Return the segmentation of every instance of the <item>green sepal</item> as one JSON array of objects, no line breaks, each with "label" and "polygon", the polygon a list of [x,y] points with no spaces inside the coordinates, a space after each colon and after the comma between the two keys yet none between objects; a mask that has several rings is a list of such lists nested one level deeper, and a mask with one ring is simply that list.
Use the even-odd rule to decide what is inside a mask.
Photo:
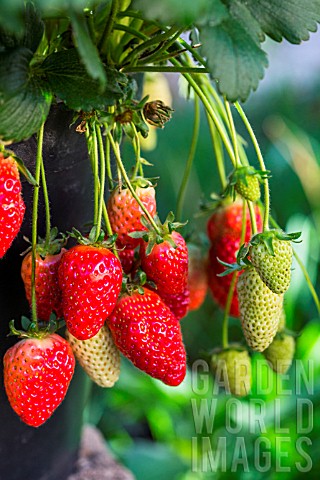
[{"label": "green sepal", "polygon": [[247,187],[249,186],[248,179],[250,177],[256,177],[261,184],[263,181],[271,177],[269,170],[259,170],[250,165],[248,166],[242,166],[237,168],[232,171],[228,178],[228,184],[222,195],[223,198],[230,196],[235,201],[237,194],[236,186],[242,183]]},{"label": "green sepal", "polygon": [[[50,237],[48,246],[46,243],[46,239],[38,236],[36,248],[36,252],[44,259],[48,255],[54,255],[60,253],[62,249],[67,243],[69,237],[65,234],[60,232],[57,227],[53,227],[50,231]],[[32,248],[30,239],[23,235],[23,238],[30,246],[19,255],[23,256],[28,253]],[[60,233],[60,238],[57,237]]]},{"label": "green sepal", "polygon": [[30,184],[37,187],[39,186],[31,173],[26,166],[21,158],[16,155],[13,151],[5,149],[2,153],[5,158],[10,157],[14,159],[17,164],[18,169],[19,171],[26,179]]},{"label": "green sepal", "polygon": [[22,316],[21,319],[21,325],[23,329],[23,330],[28,331],[29,327],[30,327],[31,321],[28,317],[24,316]]},{"label": "green sepal", "polygon": [[122,140],[122,125],[120,123],[116,123],[115,126],[114,131],[114,135],[113,133],[115,143],[121,144]]},{"label": "green sepal", "polygon": [[142,270],[138,270],[136,275],[137,275],[138,280],[141,286],[145,285],[146,281],[147,281],[147,277],[146,273]]},{"label": "green sepal", "polygon": [[69,236],[76,239],[79,244],[83,245],[108,248],[114,248],[116,240],[118,236],[117,234],[113,234],[106,238],[105,232],[101,228],[98,238],[96,238],[97,231],[97,227],[93,226],[90,231],[88,236],[84,237],[76,228],[73,228],[71,232],[68,232]]},{"label": "green sepal", "polygon": [[148,244],[146,250],[146,256],[147,256],[152,252],[153,248],[155,245],[156,244],[155,239],[152,239],[148,241]]},{"label": "green sepal", "polygon": [[275,256],[273,246],[273,241],[275,238],[282,241],[297,242],[301,235],[301,232],[287,233],[280,230],[272,230],[260,233],[253,236],[250,241],[250,246],[256,246],[263,243],[266,247],[268,252],[271,256]]},{"label": "green sepal", "polygon": [[237,263],[230,264],[221,260],[217,257],[218,262],[225,267],[226,267],[226,270],[216,275],[219,277],[223,277],[238,271],[240,271],[244,268]]},{"label": "green sepal", "polygon": [[135,239],[141,239],[141,238],[145,240],[146,241],[148,241],[148,231],[147,233],[144,229],[143,231],[136,231],[128,233],[128,236]]},{"label": "green sepal", "polygon": [[140,157],[140,163],[146,166],[154,166],[154,165],[145,159],[146,158]]},{"label": "green sepal", "polygon": [[[98,233],[98,229],[96,225],[94,225],[91,229],[89,233],[88,239],[92,244],[97,243],[102,243],[105,237],[105,233],[101,228],[99,232]],[[97,237],[97,233],[99,234]]]}]

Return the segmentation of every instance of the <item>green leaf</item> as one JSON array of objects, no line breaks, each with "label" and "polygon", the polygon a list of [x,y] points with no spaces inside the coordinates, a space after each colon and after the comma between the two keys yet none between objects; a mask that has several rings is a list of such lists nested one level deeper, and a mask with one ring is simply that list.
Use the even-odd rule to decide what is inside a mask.
[{"label": "green leaf", "polygon": [[106,107],[114,104],[117,100],[123,96],[123,88],[127,82],[127,77],[116,70],[109,67],[105,67],[105,71],[107,80],[106,88],[101,93],[99,82],[89,76],[84,65],[80,61],[77,51],[74,49],[70,49],[51,54],[42,64],[41,68],[53,92],[65,102],[69,108],[78,111],[90,111],[94,109],[102,110]]},{"label": "green leaf", "polygon": [[230,16],[239,23],[239,24],[248,34],[257,45],[260,46],[260,43],[264,41],[265,36],[260,25],[247,8],[244,4],[240,2],[243,0],[232,0],[229,10]]},{"label": "green leaf", "polygon": [[52,98],[51,93],[44,89],[42,85],[37,78],[31,76],[24,88],[13,96],[8,98],[0,103],[0,139],[7,141],[20,141],[28,138],[33,134],[38,131],[41,125],[48,115]]},{"label": "green leaf", "polygon": [[44,24],[42,20],[38,11],[37,11],[32,3],[28,2],[26,7],[25,20],[24,22],[25,28],[22,45],[28,48],[33,52],[36,51],[43,36],[44,32]]},{"label": "green leaf", "polygon": [[29,75],[29,63],[32,57],[32,51],[24,47],[19,47],[8,52],[0,53],[0,101],[4,100],[23,88],[27,84]]},{"label": "green leaf", "polygon": [[85,17],[84,15],[80,13],[70,12],[70,16],[74,35],[79,53],[89,75],[93,78],[99,81],[102,90],[106,85],[107,77],[101,60],[97,48],[94,44],[90,36]]},{"label": "green leaf", "polygon": [[[24,1],[1,0],[0,17],[0,26],[3,27],[4,25],[7,33],[3,36],[7,36],[9,32],[14,32],[17,36],[20,32],[20,36],[24,35],[23,34],[23,21]],[[2,31],[0,34],[0,44],[3,42]],[[0,31],[3,29],[1,27]],[[11,46],[16,46],[15,44]]]},{"label": "green leaf", "polygon": [[283,37],[293,44],[298,44],[303,40],[309,40],[309,32],[315,32],[317,29],[317,25],[320,21],[320,0],[288,0],[284,1],[278,0],[241,0],[246,6],[259,23],[264,32],[269,36],[276,41],[281,41]]},{"label": "green leaf", "polygon": [[254,18],[250,25],[250,17],[247,15],[239,22],[236,14],[234,18],[231,14],[218,25],[212,26],[210,22],[200,27],[200,38],[202,43],[201,52],[207,59],[208,66],[211,72],[212,77],[216,80],[219,91],[226,96],[229,101],[233,102],[239,99],[245,102],[251,91],[256,89],[261,78],[263,79],[264,69],[268,64],[267,57],[264,51],[261,49],[258,41],[260,33]]},{"label": "green leaf", "polygon": [[[0,13],[0,25],[0,45],[10,49],[20,46],[25,47],[32,51],[33,53],[36,51],[43,36],[44,30],[44,24],[38,11],[37,11],[32,3],[28,2],[23,13],[24,2],[20,2],[21,4],[17,10],[14,10],[18,18],[12,22],[16,26],[15,29],[10,28],[12,23],[3,22]],[[1,10],[4,8],[1,2]]]},{"label": "green leaf", "polygon": [[156,2],[157,1],[143,0],[134,0],[132,8],[140,10],[145,17],[151,20],[158,20],[168,24],[172,24],[189,25],[195,22],[195,20],[199,20],[203,17],[207,18],[209,14],[212,19],[219,17],[224,8],[220,0],[184,0],[182,3],[181,0],[164,0]]}]

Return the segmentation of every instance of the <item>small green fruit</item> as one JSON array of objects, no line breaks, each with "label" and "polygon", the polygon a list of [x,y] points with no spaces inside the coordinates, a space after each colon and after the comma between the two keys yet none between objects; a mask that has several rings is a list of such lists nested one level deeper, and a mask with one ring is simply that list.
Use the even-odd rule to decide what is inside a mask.
[{"label": "small green fruit", "polygon": [[282,333],[277,335],[271,344],[263,353],[269,364],[272,369],[277,373],[281,374],[285,374],[291,366],[294,355],[295,349],[295,340],[292,336],[287,334]]},{"label": "small green fruit", "polygon": [[231,392],[233,394],[242,397],[249,394],[251,387],[251,380],[252,375],[251,370],[251,360],[247,350],[240,350],[230,347],[229,349],[221,350],[213,354],[211,358],[211,366],[213,371],[216,376],[224,385],[226,390]]}]

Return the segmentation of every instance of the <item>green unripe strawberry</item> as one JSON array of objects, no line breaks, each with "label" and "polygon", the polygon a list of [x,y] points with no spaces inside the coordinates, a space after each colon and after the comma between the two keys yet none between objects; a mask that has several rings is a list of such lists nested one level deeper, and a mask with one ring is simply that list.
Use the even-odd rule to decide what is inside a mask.
[{"label": "green unripe strawberry", "polygon": [[272,292],[263,282],[255,269],[251,267],[246,269],[239,277],[237,287],[241,323],[244,335],[248,344],[253,350],[262,352],[270,345],[277,332],[283,307],[283,295],[279,295]]},{"label": "green unripe strawberry", "polygon": [[114,343],[110,332],[107,326],[103,326],[99,332],[94,336],[87,340],[80,340],[74,337],[70,332],[66,331],[66,337],[79,363],[91,379],[97,384],[102,387],[112,387],[118,379],[120,374],[120,354]]},{"label": "green unripe strawberry", "polygon": [[260,184],[263,180],[269,176],[269,171],[265,171],[257,170],[251,166],[244,166],[235,169],[230,175],[228,185],[226,190],[225,195],[230,195],[235,198],[237,192],[243,199],[255,202],[259,200],[261,195],[260,190]]},{"label": "green unripe strawberry", "polygon": [[244,199],[255,202],[259,200],[261,195],[260,190],[260,185],[257,176],[251,176],[247,175],[244,179],[239,179],[235,185],[235,189],[239,195],[243,197]]},{"label": "green unripe strawberry", "polygon": [[290,335],[283,333],[277,335],[271,344],[263,353],[271,368],[277,373],[281,374],[285,374],[291,366],[294,355],[295,349],[295,339]]},{"label": "green unripe strawberry", "polygon": [[225,385],[225,389],[233,394],[241,397],[246,396],[250,392],[252,376],[251,365],[251,360],[247,350],[240,350],[230,347],[229,349],[221,350],[213,354],[211,358],[211,367],[217,379]]},{"label": "green unripe strawberry", "polygon": [[264,233],[255,235],[250,242],[249,256],[252,264],[256,269],[263,282],[267,285],[269,289],[278,294],[284,294],[289,287],[291,278],[291,271],[293,250],[290,241],[283,239],[277,237],[282,235],[274,231]]}]

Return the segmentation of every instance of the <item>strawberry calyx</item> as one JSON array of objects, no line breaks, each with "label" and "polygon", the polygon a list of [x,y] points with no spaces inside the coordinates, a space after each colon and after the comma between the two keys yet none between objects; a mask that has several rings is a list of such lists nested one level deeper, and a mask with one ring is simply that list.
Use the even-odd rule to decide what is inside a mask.
[{"label": "strawberry calyx", "polygon": [[229,175],[228,180],[228,184],[222,196],[231,196],[235,200],[237,193],[243,198],[247,200],[255,202],[259,200],[261,195],[260,190],[260,183],[269,178],[270,178],[270,171],[264,170],[258,170],[251,166],[242,166],[237,168]]},{"label": "strawberry calyx", "polygon": [[299,239],[301,235],[301,232],[286,233],[281,230],[277,230],[275,229],[264,232],[256,234],[252,237],[249,243],[248,248],[246,252],[243,250],[242,254],[248,255],[250,248],[256,246],[260,244],[265,245],[269,254],[275,256],[273,245],[273,240],[276,239],[283,241],[286,241],[298,243],[302,241],[297,239]]},{"label": "strawberry calyx", "polygon": [[[139,176],[134,177],[136,178],[130,180],[131,185],[135,191],[138,188],[143,188],[156,187],[156,181],[160,178],[158,177],[153,177],[147,178]],[[128,188],[125,181],[122,181],[124,182],[120,184],[114,189],[120,191],[124,189]],[[145,159],[142,163],[146,162],[150,165]]]},{"label": "strawberry calyx", "polygon": [[137,279],[133,280],[130,280],[127,275],[123,277],[122,285],[120,295],[119,297],[128,295],[131,296],[135,293],[137,293],[137,292],[142,295],[144,294],[144,290],[143,285],[147,284],[146,283],[147,278],[145,273],[141,269],[140,271],[141,273],[140,280],[138,280],[139,276],[138,274]]},{"label": "strawberry calyx", "polygon": [[163,100],[156,100],[145,103],[143,109],[143,114],[146,121],[151,125],[158,128],[164,128],[165,123],[171,119],[173,110],[172,108],[164,104]]},{"label": "strawberry calyx", "polygon": [[[42,259],[45,259],[47,255],[55,255],[60,253],[62,249],[66,244],[68,240],[68,235],[63,233],[59,232],[57,227],[53,227],[50,231],[50,236],[49,243],[43,238],[39,236],[38,241],[36,247],[36,253],[39,254]],[[32,250],[31,242],[29,238],[23,237],[26,242],[29,243],[29,247],[21,254],[23,256]],[[60,238],[58,237],[60,234]]]},{"label": "strawberry calyx", "polygon": [[22,316],[21,321],[22,329],[20,330],[15,328],[14,320],[9,321],[9,327],[10,331],[8,336],[17,336],[20,338],[38,338],[42,339],[51,334],[54,333],[63,327],[65,323],[63,319],[57,319],[56,315],[52,312],[49,322],[37,322],[31,321],[28,317]]},{"label": "strawberry calyx", "polygon": [[131,274],[127,275],[123,275],[121,294],[126,294],[131,295],[137,291],[141,294],[144,294],[144,287],[150,288],[154,290],[158,290],[156,284],[152,281],[148,279],[146,273],[139,267],[135,272],[133,277]]},{"label": "strawberry calyx", "polygon": [[262,244],[266,246],[268,252],[271,256],[275,256],[273,245],[273,240],[276,239],[283,241],[295,242],[296,244],[302,240],[297,240],[301,237],[301,232],[286,233],[280,230],[271,230],[256,234],[253,236],[248,244],[243,244],[240,248],[237,254],[236,262],[231,264],[223,261],[217,258],[218,262],[225,267],[227,267],[225,271],[217,275],[221,277],[234,273],[234,272],[243,270],[247,268],[252,268],[253,266],[250,260],[250,248]]},{"label": "strawberry calyx", "polygon": [[69,236],[77,240],[78,244],[88,246],[93,246],[98,248],[101,247],[110,249],[114,247],[118,236],[119,235],[115,234],[108,236],[101,228],[97,239],[97,226],[93,226],[87,236],[83,236],[81,232],[74,227],[71,232],[68,232]]},{"label": "strawberry calyx", "polygon": [[145,217],[141,217],[141,222],[143,226],[147,228],[147,230],[141,231],[132,232],[127,234],[133,238],[141,239],[147,243],[146,253],[147,257],[151,252],[154,246],[162,243],[166,241],[174,248],[178,248],[172,237],[172,232],[186,225],[187,222],[182,223],[178,222],[174,222],[174,216],[173,212],[170,212],[167,217],[164,223],[162,224],[157,214],[154,217],[154,221],[158,228],[158,232],[156,232],[150,223]]},{"label": "strawberry calyx", "polygon": [[226,270],[219,274],[216,275],[219,277],[223,277],[227,275],[231,274],[235,272],[239,272],[245,269],[249,268],[253,268],[253,267],[247,255],[249,250],[248,246],[244,243],[240,248],[237,254],[236,258],[236,262],[232,263],[228,263],[223,261],[217,257],[218,262],[226,268]]}]

